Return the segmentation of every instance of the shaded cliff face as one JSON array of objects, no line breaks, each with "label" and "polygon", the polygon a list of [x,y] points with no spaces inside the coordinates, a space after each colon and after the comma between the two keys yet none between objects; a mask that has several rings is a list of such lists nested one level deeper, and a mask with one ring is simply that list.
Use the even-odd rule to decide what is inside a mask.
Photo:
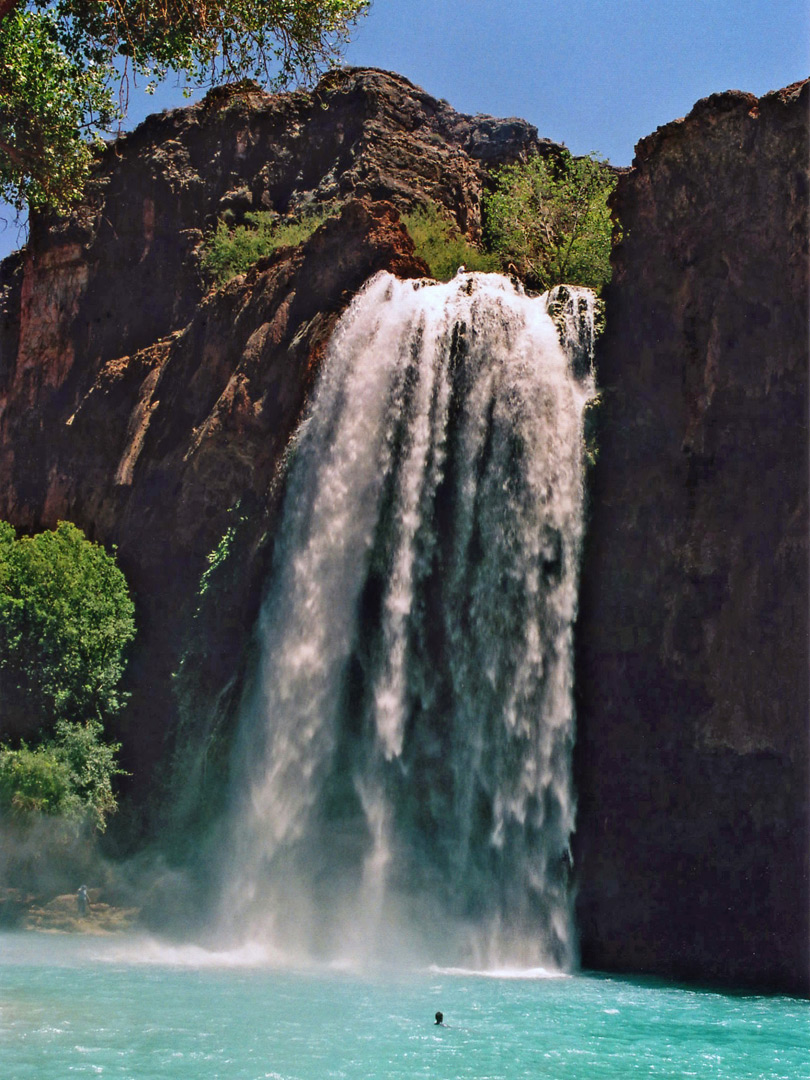
[{"label": "shaded cliff face", "polygon": [[614,205],[626,236],[615,257],[615,276],[608,295],[608,325],[597,365],[604,396],[579,625],[578,858],[583,962],[597,967],[810,989],[808,972],[808,458],[808,85],[760,98],[734,92],[702,100],[685,120],[668,125],[638,144],[633,171],[620,179]]},{"label": "shaded cliff face", "polygon": [[[489,169],[534,149],[554,149],[525,122],[462,116],[397,75],[352,68],[326,77],[312,93],[268,95],[253,87],[214,91],[200,105],[155,116],[108,148],[99,164],[87,202],[67,220],[35,223],[30,248],[4,263],[0,277],[0,517],[35,532],[65,517],[105,544],[115,544],[138,604],[139,635],[127,678],[133,697],[122,722],[125,762],[142,794],[153,768],[180,738],[207,745],[238,687],[239,659],[250,636],[282,484],[281,454],[302,413],[325,343],[340,313],[369,276],[383,268],[404,277],[427,274],[396,212],[428,198],[446,207],[473,238],[480,228],[480,194]],[[303,248],[279,252],[224,288],[207,296],[196,250],[204,233],[224,211],[237,223],[249,208],[285,211],[293,206],[338,199],[346,203],[342,216],[325,224]],[[235,551],[198,596],[212,551]],[[5,734],[25,733],[28,718],[4,716]]]},{"label": "shaded cliff face", "polygon": [[[234,522],[229,512],[240,503],[250,512],[254,556],[274,514],[279,464],[285,445],[300,417],[320,357],[347,296],[383,267],[406,277],[426,273],[390,204],[354,202],[299,249],[286,249],[259,263],[249,275],[206,297],[187,326],[130,356],[114,356],[95,371],[54,346],[54,363],[17,367],[3,402],[3,470],[13,481],[2,489],[3,515],[22,528],[49,527],[62,518],[76,522],[93,538],[115,545],[138,605],[139,637],[130,678],[133,700],[126,715],[125,754],[140,774],[162,755],[164,739],[174,725],[175,704],[170,684],[188,637],[207,557]],[[248,560],[210,644],[216,656],[223,650],[234,664],[250,627],[255,606],[256,567]],[[3,716],[6,728],[14,730],[14,718]]]}]

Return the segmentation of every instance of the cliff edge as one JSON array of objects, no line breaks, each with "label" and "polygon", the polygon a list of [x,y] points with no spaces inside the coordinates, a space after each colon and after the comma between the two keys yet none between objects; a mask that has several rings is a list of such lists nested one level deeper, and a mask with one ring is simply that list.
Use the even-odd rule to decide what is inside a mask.
[{"label": "cliff edge", "polygon": [[[614,208],[624,230],[607,299],[608,325],[598,361],[603,400],[578,630],[578,740],[574,757],[580,810],[575,853],[583,963],[588,967],[809,991],[808,612],[808,83],[760,99],[742,93],[717,94],[640,143],[633,169],[620,177]],[[199,105],[154,117],[106,149],[85,203],[67,220],[34,222],[30,245],[0,267],[0,516],[28,532],[68,519],[117,552],[137,598],[139,636],[127,677],[132,697],[117,732],[133,777],[126,799],[138,807],[132,845],[150,832],[178,838],[217,813],[230,733],[284,485],[283,459],[335,322],[362,284],[379,269],[414,278],[426,274],[398,213],[428,199],[444,207],[473,240],[480,234],[480,196],[492,167],[554,148],[523,121],[462,116],[397,75],[349,68],[326,77],[313,92],[269,96],[249,83],[213,92]],[[286,210],[337,201],[343,210],[298,248],[280,250],[222,288],[210,292],[199,269],[200,241],[221,215],[238,224],[249,210]],[[27,733],[26,717],[5,716],[3,736]]]}]

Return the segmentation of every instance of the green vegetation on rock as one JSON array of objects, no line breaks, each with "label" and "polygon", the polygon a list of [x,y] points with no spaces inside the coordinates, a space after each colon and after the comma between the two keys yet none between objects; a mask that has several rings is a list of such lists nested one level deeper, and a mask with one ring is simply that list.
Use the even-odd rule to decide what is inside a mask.
[{"label": "green vegetation on rock", "polygon": [[[246,271],[261,258],[269,255],[279,248],[296,246],[306,241],[320,225],[340,212],[342,203],[331,202],[314,206],[282,217],[270,210],[245,213],[245,224],[232,226],[225,220],[220,220],[213,232],[206,237],[202,248],[201,265],[205,273],[219,285]],[[415,253],[427,263],[434,278],[441,281],[450,280],[461,264],[474,271],[497,271],[501,265],[499,257],[482,251],[470,244],[452,220],[436,204],[428,204],[403,215],[402,220],[415,244]]]},{"label": "green vegetation on rock", "polygon": [[461,264],[469,271],[497,272],[500,268],[499,256],[486,253],[471,245],[453,221],[435,204],[428,204],[403,215],[402,220],[415,244],[415,253],[428,264],[432,276],[439,281],[446,281],[453,277]]},{"label": "green vegetation on rock", "polygon": [[208,235],[203,245],[201,263],[204,272],[218,284],[222,284],[234,277],[245,272],[258,260],[283,247],[293,247],[307,240],[322,223],[339,213],[340,204],[327,203],[282,218],[271,210],[245,213],[246,224],[232,227],[224,220],[220,220],[213,232]]},{"label": "green vegetation on rock", "polygon": [[528,162],[504,167],[498,175],[494,191],[485,198],[486,231],[489,247],[500,256],[503,266],[511,262],[519,275],[530,287],[545,290],[562,283],[584,285],[598,291],[611,279],[610,254],[613,238],[613,225],[607,199],[616,184],[616,176],[607,163],[592,156],[575,158],[566,150],[559,157],[535,155]]},{"label": "green vegetation on rock", "polygon": [[351,26],[367,9],[369,0],[204,0],[193,4],[177,0],[0,0],[0,195],[18,208],[63,210],[80,196],[92,158],[92,143],[120,117],[130,79],[140,77],[151,90],[172,71],[200,86],[252,76],[276,88],[312,79],[338,58]]}]

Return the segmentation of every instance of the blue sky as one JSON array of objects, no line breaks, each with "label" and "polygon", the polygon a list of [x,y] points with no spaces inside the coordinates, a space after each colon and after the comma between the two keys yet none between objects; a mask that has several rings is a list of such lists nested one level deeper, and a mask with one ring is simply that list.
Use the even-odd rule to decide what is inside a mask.
[{"label": "blue sky", "polygon": [[806,0],[374,0],[370,16],[357,28],[347,61],[394,69],[462,111],[521,116],[537,125],[540,134],[565,143],[575,154],[595,150],[620,165],[631,164],[634,143],[660,125],[685,114],[699,97],[733,88],[761,94],[810,75],[810,2]]},{"label": "blue sky", "polygon": [[[631,164],[634,144],[657,127],[687,113],[698,98],[732,88],[762,94],[810,75],[810,0],[373,0],[370,14],[356,26],[345,62],[396,70],[438,97],[446,98],[458,111],[522,117],[537,125],[540,135],[565,143],[575,154],[595,151],[619,165]],[[137,90],[131,93],[129,127],[153,111],[186,103],[179,88],[167,84],[152,98]],[[19,245],[17,228],[0,223],[0,257]]]}]

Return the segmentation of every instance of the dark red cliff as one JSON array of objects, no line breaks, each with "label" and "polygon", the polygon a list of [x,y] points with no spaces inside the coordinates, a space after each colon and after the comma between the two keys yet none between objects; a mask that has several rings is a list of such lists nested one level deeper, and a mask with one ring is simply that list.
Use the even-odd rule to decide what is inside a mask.
[{"label": "dark red cliff", "polygon": [[808,112],[810,82],[759,99],[743,93],[717,94],[639,143],[633,170],[620,178],[613,208],[625,231],[607,300],[607,330],[597,359],[603,400],[583,581],[579,627],[577,780],[579,792],[577,856],[583,961],[589,966],[810,990],[808,766],[810,700],[808,674]]},{"label": "dark red cliff", "polygon": [[[490,168],[553,147],[523,121],[463,116],[395,74],[349,68],[326,76],[312,93],[268,95],[251,84],[214,90],[199,105],[154,116],[109,146],[97,166],[86,202],[67,220],[35,222],[28,248],[5,262],[0,279],[0,516],[34,532],[68,518],[107,546],[114,544],[137,599],[139,632],[128,674],[131,703],[121,723],[125,762],[143,791],[181,739],[191,761],[192,745],[210,748],[207,711],[225,712],[259,601],[262,576],[270,553],[283,450],[302,413],[323,350],[338,316],[369,276],[383,268],[404,277],[428,274],[397,214],[428,200],[445,208],[472,238],[480,234],[480,195]],[[200,242],[221,216],[239,224],[249,209],[285,212],[321,202],[344,208],[299,249],[280,251],[225,287],[211,292],[200,269]],[[198,594],[211,555],[238,520],[239,573],[217,576],[219,588],[210,614]],[[5,716],[5,734],[23,733],[28,718]]]}]

